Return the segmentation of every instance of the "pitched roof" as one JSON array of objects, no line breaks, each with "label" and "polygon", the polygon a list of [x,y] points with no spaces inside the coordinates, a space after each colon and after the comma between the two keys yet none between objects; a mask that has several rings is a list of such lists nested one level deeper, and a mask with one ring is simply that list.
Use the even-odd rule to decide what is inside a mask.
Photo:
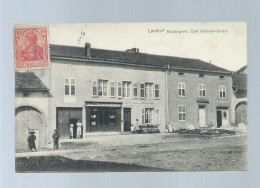
[{"label": "pitched roof", "polygon": [[247,90],[247,74],[242,74],[234,73],[232,76],[233,83],[233,87],[237,88],[235,89]]},{"label": "pitched roof", "polygon": [[40,78],[36,76],[33,72],[16,72],[15,75],[15,87],[16,89],[33,90],[48,90],[48,89],[43,83],[40,79]]},{"label": "pitched roof", "polygon": [[236,73],[240,73],[240,74],[244,72],[247,68],[247,65],[244,66],[240,68],[240,69],[236,71]]},{"label": "pitched roof", "polygon": [[[99,49],[91,48],[91,58],[89,59],[94,59],[107,61],[114,62],[119,62],[125,64],[150,66],[154,66],[163,68],[169,65],[172,68],[178,69],[197,70],[212,72],[218,72],[231,74],[231,72],[225,69],[203,61],[198,59],[194,59],[177,57],[158,55],[154,55],[145,53],[133,52],[120,51],[110,50]],[[52,57],[80,58],[87,59],[84,55],[85,49],[84,47],[57,45],[52,44],[50,47],[50,53]]]}]

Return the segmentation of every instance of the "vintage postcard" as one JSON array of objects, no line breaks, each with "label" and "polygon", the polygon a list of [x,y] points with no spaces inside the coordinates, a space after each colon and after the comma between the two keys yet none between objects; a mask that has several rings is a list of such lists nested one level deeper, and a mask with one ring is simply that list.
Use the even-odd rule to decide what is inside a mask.
[{"label": "vintage postcard", "polygon": [[247,24],[243,22],[210,22],[184,23],[97,23],[26,25],[15,25],[14,31],[15,69],[15,160],[16,172],[134,172],[159,171],[236,171],[247,170]]}]

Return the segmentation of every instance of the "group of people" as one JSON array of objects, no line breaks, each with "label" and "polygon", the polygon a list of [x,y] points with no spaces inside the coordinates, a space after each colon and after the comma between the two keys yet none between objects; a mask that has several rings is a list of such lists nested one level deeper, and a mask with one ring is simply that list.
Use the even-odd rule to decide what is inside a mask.
[{"label": "group of people", "polygon": [[[27,137],[28,145],[29,148],[32,152],[33,150],[36,151],[35,139],[36,141],[35,131],[30,131],[29,134],[28,139]],[[59,138],[60,136],[58,132],[58,129],[55,129],[53,134],[52,136],[54,145],[54,149],[58,149],[59,145]]]},{"label": "group of people", "polygon": [[[82,138],[82,124],[78,119],[77,125],[76,123],[77,129],[76,138],[78,139]],[[71,122],[70,127],[70,139],[74,138],[74,126]]]},{"label": "group of people", "polygon": [[[31,131],[30,130],[29,135],[27,139],[28,143],[28,148],[32,151],[36,151],[35,139],[36,141],[35,131]],[[60,134],[58,133],[58,129],[55,129],[53,134],[52,136],[54,149],[58,149],[59,147],[59,142]],[[76,138],[82,138],[82,124],[78,119],[77,125],[76,123],[77,127],[77,133]],[[73,131],[74,125],[72,124],[70,124],[70,139],[72,139],[74,135]]]}]

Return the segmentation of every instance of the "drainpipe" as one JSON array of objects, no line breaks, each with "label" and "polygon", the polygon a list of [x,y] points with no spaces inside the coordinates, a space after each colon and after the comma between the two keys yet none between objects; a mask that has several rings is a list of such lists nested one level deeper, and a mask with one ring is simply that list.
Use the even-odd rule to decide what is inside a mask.
[{"label": "drainpipe", "polygon": [[169,66],[169,64],[166,70],[165,68],[165,121],[166,119],[165,125],[165,129],[168,124],[169,122],[169,104],[168,100],[169,102],[168,97],[168,73],[170,76]]}]

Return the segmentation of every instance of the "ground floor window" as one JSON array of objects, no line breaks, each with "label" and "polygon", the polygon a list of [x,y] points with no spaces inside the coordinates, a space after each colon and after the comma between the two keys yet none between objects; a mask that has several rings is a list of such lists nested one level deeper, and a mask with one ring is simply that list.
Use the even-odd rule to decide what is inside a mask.
[{"label": "ground floor window", "polygon": [[86,109],[87,127],[86,125],[87,132],[112,131],[119,131],[120,129],[121,123],[120,125],[121,116],[121,112],[120,108],[108,107],[87,107]]},{"label": "ground floor window", "polygon": [[178,105],[178,120],[181,121],[186,121],[186,106],[184,105]]},{"label": "ground floor window", "polygon": [[154,109],[150,108],[146,108],[145,111],[145,123],[148,124],[153,124],[154,120],[153,122],[153,117]]}]

